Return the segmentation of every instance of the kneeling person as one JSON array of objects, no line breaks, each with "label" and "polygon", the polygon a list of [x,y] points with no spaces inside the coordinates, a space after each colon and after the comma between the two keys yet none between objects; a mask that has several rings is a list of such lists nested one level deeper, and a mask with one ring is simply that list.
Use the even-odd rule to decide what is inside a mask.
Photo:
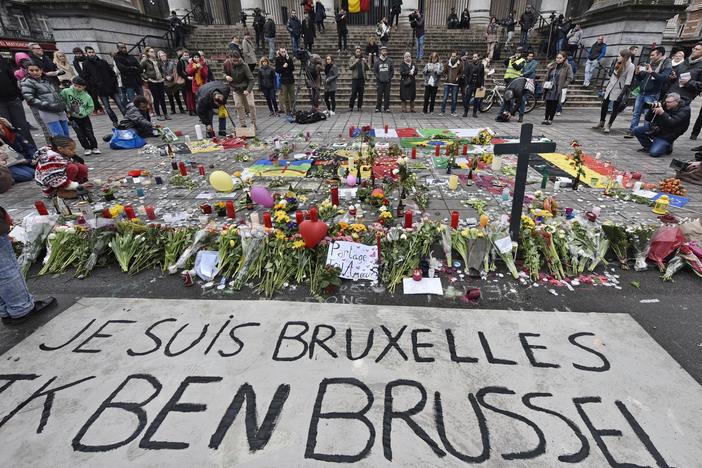
[{"label": "kneeling person", "polygon": [[135,97],[132,103],[128,104],[123,121],[119,125],[120,128],[133,128],[141,137],[145,138],[155,136],[158,134],[156,129],[161,127],[161,125],[153,124],[150,117],[149,110],[149,102],[146,97],[140,95]]},{"label": "kneeling person", "polygon": [[[200,119],[201,123],[205,125],[209,136],[214,136],[213,123],[213,114],[217,112],[219,119],[219,136],[226,136],[226,131],[227,111],[225,107],[228,98],[230,94],[230,87],[227,83],[220,81],[212,81],[202,86],[197,93],[197,101],[196,112]],[[249,68],[244,66],[247,70]]]},{"label": "kneeling person", "polygon": [[681,101],[680,95],[676,93],[669,93],[666,97],[664,102],[649,109],[645,117],[645,123],[635,128],[633,133],[643,147],[637,151],[649,153],[653,158],[672,153],[674,141],[686,132],[689,126],[691,113],[689,105]]}]

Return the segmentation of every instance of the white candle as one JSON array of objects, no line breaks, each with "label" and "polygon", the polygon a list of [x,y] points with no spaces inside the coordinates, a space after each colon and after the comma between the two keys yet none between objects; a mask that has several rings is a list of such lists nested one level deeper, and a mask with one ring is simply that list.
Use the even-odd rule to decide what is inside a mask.
[{"label": "white candle", "polygon": [[633,190],[634,192],[638,192],[640,191],[642,187],[642,182],[640,181],[638,181],[634,183],[634,187]]},{"label": "white candle", "polygon": [[260,224],[259,218],[259,214],[256,212],[252,212],[250,216],[250,219],[252,227],[259,226]]},{"label": "white candle", "polygon": [[197,125],[195,125],[195,129],[196,135],[197,140],[202,140],[204,137],[203,126],[199,124]]}]

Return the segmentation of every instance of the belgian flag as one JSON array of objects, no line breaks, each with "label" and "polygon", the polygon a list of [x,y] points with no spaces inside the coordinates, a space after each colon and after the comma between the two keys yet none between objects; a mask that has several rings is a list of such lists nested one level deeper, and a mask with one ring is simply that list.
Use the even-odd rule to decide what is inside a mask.
[{"label": "belgian flag", "polygon": [[360,13],[368,11],[370,8],[370,0],[348,0],[348,13]]}]

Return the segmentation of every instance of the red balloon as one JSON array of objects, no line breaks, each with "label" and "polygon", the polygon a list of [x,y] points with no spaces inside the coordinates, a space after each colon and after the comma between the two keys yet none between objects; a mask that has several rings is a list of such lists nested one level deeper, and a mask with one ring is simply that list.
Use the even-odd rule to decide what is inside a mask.
[{"label": "red balloon", "polygon": [[314,248],[326,237],[328,230],[327,224],[318,220],[317,209],[313,207],[310,211],[310,219],[302,222],[299,226],[299,232],[305,243],[305,248]]}]

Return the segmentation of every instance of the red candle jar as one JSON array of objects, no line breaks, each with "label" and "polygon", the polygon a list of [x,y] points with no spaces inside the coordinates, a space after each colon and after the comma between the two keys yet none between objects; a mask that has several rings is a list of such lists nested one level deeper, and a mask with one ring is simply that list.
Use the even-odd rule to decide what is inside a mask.
[{"label": "red candle jar", "polygon": [[102,217],[106,219],[111,219],[112,217],[109,208],[105,208],[103,209],[102,210]]},{"label": "red candle jar", "polygon": [[640,172],[633,172],[631,176],[632,179],[637,181],[641,180],[641,178],[642,176]]},{"label": "red candle jar", "polygon": [[422,280],[423,274],[421,268],[415,268],[412,273],[412,277],[414,281],[418,281],[418,282]]},{"label": "red candle jar", "polygon": [[198,168],[198,172],[200,176],[205,176],[205,166],[203,165],[199,165]]},{"label": "red candle jar", "polygon": [[417,151],[416,147],[412,147],[411,154],[412,159],[416,159],[417,155]]},{"label": "red candle jar", "polygon": [[226,212],[227,216],[229,219],[233,219],[236,217],[236,213],[233,201],[229,200],[227,201],[226,202]]},{"label": "red candle jar", "polygon": [[148,205],[144,207],[148,219],[150,220],[154,220],[156,219],[155,210],[153,206]]},{"label": "red candle jar", "polygon": [[318,212],[316,207],[312,207],[309,212],[309,217],[310,221],[315,222],[319,221],[318,220]]},{"label": "red candle jar", "polygon": [[185,163],[182,161],[181,160],[178,164],[179,171],[181,176],[187,176],[187,169]]},{"label": "red candle jar", "polygon": [[435,146],[435,156],[437,156],[437,158],[440,154],[440,148],[437,144],[437,146]]},{"label": "red candle jar", "polygon": [[211,205],[205,203],[201,205],[200,204],[200,209],[203,214],[207,215],[212,214],[212,209]]},{"label": "red candle jar", "polygon": [[459,214],[457,211],[453,211],[451,214],[451,227],[452,229],[456,229],[458,228],[459,220]]},{"label": "red candle jar", "polygon": [[468,146],[469,145],[465,144],[463,146],[463,153],[461,154],[466,155],[468,154]]},{"label": "red candle jar", "polygon": [[272,220],[270,212],[264,212],[263,215],[264,227],[267,228],[272,228]]},{"label": "red candle jar", "polygon": [[353,137],[353,135],[355,128],[354,126],[350,126],[349,129],[349,137]]},{"label": "red candle jar", "polygon": [[296,222],[298,226],[304,221],[304,214],[303,212],[298,210],[295,214]]},{"label": "red candle jar", "polygon": [[407,210],[405,213],[405,217],[404,228],[406,229],[410,229],[412,228],[413,220],[413,214],[411,210]]},{"label": "red candle jar", "polygon": [[331,202],[333,206],[338,206],[339,204],[339,191],[338,187],[334,186],[332,186],[330,190],[331,192]]},{"label": "red candle jar", "polygon": [[384,133],[387,134],[388,132],[389,126],[390,125],[386,124],[384,126]]},{"label": "red candle jar", "polygon": [[128,219],[135,219],[136,217],[135,211],[133,207],[130,205],[128,205],[124,207],[124,211]]},{"label": "red candle jar", "polygon": [[446,156],[450,156],[451,152],[451,147],[447,145],[446,148],[445,154]]},{"label": "red candle jar", "polygon": [[45,216],[49,214],[47,209],[43,201],[39,200],[34,203],[34,205],[39,215]]}]

